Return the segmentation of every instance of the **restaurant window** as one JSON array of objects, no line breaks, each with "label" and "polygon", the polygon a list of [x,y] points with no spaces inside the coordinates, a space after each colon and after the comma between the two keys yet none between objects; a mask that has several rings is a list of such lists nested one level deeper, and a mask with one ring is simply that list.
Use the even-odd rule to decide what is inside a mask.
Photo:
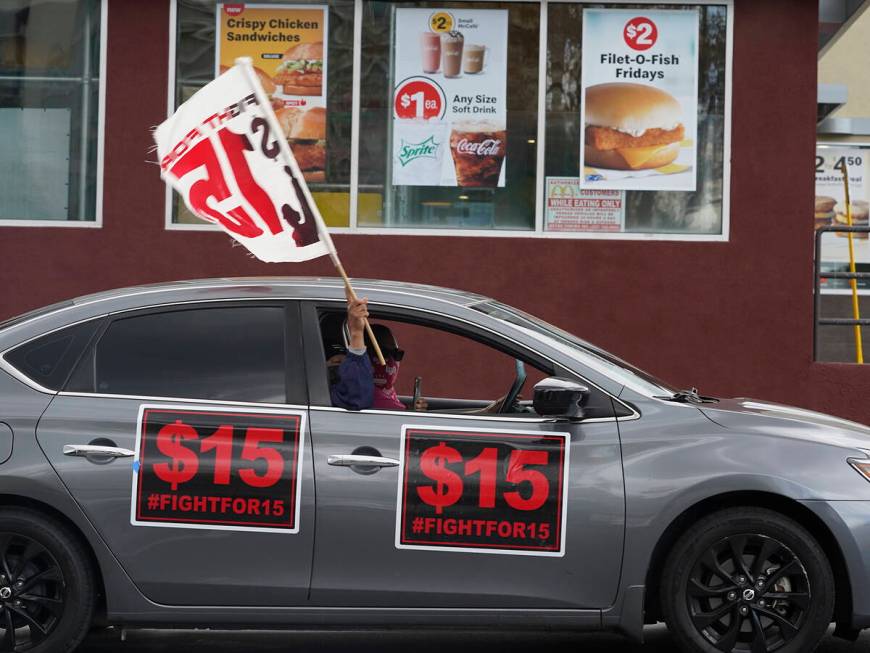
[{"label": "restaurant window", "polygon": [[[330,0],[324,63],[326,129],[324,170],[305,176],[328,226],[353,233],[377,233],[526,236],[552,238],[608,238],[718,241],[728,239],[731,3],[533,2],[506,0],[395,2],[384,0]],[[217,10],[214,0],[176,0],[175,102],[180,104],[215,76],[215,42],[227,43],[216,31]],[[271,58],[263,64],[279,119],[300,114],[286,103],[294,91]],[[173,196],[170,222],[180,227],[200,222]],[[291,137],[291,144],[304,173],[318,150]],[[325,4],[229,5],[246,13],[258,7],[324,7]],[[276,50],[267,56],[287,59]]]},{"label": "restaurant window", "polygon": [[0,4],[0,144],[0,224],[69,224],[92,225],[98,223],[101,156],[101,53],[105,23],[102,13],[105,7],[97,0],[19,0]]},{"label": "restaurant window", "polygon": [[[235,56],[252,56],[254,66],[327,225],[331,227],[348,227],[349,219],[351,129],[353,73],[353,34],[354,0],[317,0],[288,3],[268,1],[248,4],[217,3],[213,0],[177,0],[174,6],[176,50],[173,95],[176,108],[213,79],[222,65],[231,65]],[[172,193],[169,213],[171,225],[207,225],[189,211],[176,193]]]},{"label": "restaurant window", "polygon": [[359,227],[510,230],[534,230],[535,222],[536,153],[540,4],[515,2],[412,3],[369,1],[364,3],[360,113],[360,160],[358,216]]},{"label": "restaurant window", "polygon": [[[712,5],[550,3],[548,7],[548,53],[544,230],[555,232],[699,235],[723,235],[726,192],[726,56],[727,6]],[[594,113],[589,89],[613,88],[612,81],[624,87],[659,86],[678,98],[672,106],[682,109],[682,116],[666,118],[668,124],[642,123],[634,127],[648,130],[643,137],[629,141],[627,132],[608,130],[607,136],[652,148],[661,143],[647,137],[651,130],[665,131],[680,122],[676,160],[656,169],[630,169],[632,165],[646,165],[635,161],[608,159],[617,148],[605,154],[586,152],[594,165],[600,162],[619,168],[615,170],[588,164],[581,172],[579,154],[585,145],[595,146],[589,135],[589,125],[612,117]],[[662,43],[667,36],[666,25],[683,35],[662,46],[662,56],[682,60],[677,64],[649,65],[650,55],[628,43],[629,35],[656,30]],[[595,32],[606,29],[613,22],[626,36],[598,44]],[[594,56],[596,79],[583,83],[583,58]],[[602,191],[592,184],[580,189],[581,174],[585,177],[605,176]],[[583,44],[583,20],[592,18],[589,32],[591,43]],[[587,108],[585,125],[581,120],[582,89],[586,89]],[[677,66],[684,65],[684,80],[677,79],[668,87],[666,80],[678,76]],[[688,41],[697,20],[696,53]],[[631,56],[634,62],[609,65],[611,59]],[[652,80],[634,75],[662,75]],[[668,190],[668,185],[683,186],[680,190]],[[643,56],[647,65],[633,63]],[[607,126],[615,129],[623,125],[611,122]],[[694,73],[696,90],[689,81]]]}]

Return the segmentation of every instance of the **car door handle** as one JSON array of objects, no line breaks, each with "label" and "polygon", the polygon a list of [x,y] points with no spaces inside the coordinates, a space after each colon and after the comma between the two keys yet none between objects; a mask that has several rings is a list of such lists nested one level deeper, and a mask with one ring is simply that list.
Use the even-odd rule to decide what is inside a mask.
[{"label": "car door handle", "polygon": [[365,455],[329,455],[327,461],[329,465],[336,466],[360,466],[383,467],[394,467],[400,464],[398,460],[386,457]]},{"label": "car door handle", "polygon": [[98,456],[106,456],[114,458],[129,457],[135,456],[135,452],[131,450],[119,447],[104,446],[96,445],[88,445],[68,444],[63,446],[63,454],[67,456],[84,457],[93,455]]}]

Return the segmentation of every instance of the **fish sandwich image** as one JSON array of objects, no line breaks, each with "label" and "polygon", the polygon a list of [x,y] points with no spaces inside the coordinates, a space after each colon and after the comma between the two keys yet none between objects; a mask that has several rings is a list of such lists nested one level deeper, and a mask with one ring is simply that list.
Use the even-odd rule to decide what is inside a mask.
[{"label": "fish sandwich image", "polygon": [[586,166],[618,170],[635,170],[659,168],[673,162],[679,154],[681,142],[685,135],[681,105],[672,95],[656,87],[632,83],[606,83],[587,87],[585,98],[585,135],[584,158]]}]

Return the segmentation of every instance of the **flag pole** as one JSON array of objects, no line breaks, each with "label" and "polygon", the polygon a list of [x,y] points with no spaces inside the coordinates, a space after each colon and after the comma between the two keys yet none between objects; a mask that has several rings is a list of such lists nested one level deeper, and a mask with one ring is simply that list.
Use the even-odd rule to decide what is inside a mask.
[{"label": "flag pole", "polygon": [[[262,109],[271,131],[276,135],[282,157],[290,169],[294,178],[301,183],[297,184],[301,190],[315,220],[318,234],[327,249],[330,259],[341,277],[350,297],[356,302],[358,298],[350,280],[340,260],[336,249],[317,205],[313,199],[298,165],[293,155],[268,99],[253,69],[251,57],[240,57],[235,60],[235,64],[241,66],[249,84],[254,91],[257,102]],[[380,365],[386,365],[385,360],[369,321],[364,319],[365,327]]]}]

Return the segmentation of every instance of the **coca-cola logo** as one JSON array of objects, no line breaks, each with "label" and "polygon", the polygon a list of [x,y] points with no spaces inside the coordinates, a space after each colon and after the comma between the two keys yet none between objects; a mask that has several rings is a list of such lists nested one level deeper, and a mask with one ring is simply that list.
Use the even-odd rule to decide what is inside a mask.
[{"label": "coca-cola logo", "polygon": [[456,145],[455,150],[463,154],[470,154],[478,156],[494,156],[500,153],[501,139],[487,139],[480,141],[470,141],[466,138],[462,138]]}]

